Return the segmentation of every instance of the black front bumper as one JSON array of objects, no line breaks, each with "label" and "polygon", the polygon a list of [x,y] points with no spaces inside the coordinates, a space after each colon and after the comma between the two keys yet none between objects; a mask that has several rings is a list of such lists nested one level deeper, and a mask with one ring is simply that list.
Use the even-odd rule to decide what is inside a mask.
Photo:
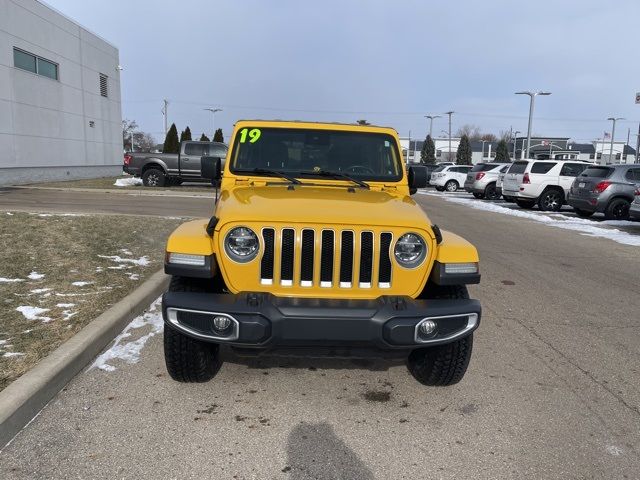
[{"label": "black front bumper", "polygon": [[[407,297],[384,296],[374,300],[310,299],[279,297],[265,293],[215,294],[180,292],[168,292],[163,295],[163,317],[167,325],[197,339],[253,350],[267,350],[304,347],[359,348],[379,350],[409,350],[423,346],[449,343],[472,333],[479,325],[481,314],[480,301],[467,299],[417,300]],[[223,334],[215,330],[213,320],[216,315],[231,319],[231,327]],[[434,333],[425,337],[418,326],[427,319],[431,319],[437,327]]]}]

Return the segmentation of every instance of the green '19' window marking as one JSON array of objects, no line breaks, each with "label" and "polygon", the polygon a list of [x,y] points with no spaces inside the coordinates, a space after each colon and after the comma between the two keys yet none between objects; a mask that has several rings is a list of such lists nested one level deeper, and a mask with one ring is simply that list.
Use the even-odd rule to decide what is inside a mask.
[{"label": "green '19' window marking", "polygon": [[250,143],[255,143],[260,138],[261,134],[261,130],[256,128],[254,128],[250,130],[247,128],[245,128],[240,131],[240,143],[245,143],[248,135]]}]

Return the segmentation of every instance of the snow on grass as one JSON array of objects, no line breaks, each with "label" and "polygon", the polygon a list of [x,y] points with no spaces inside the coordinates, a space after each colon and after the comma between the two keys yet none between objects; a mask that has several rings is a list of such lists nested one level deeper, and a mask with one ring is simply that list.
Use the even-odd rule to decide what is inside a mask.
[{"label": "snow on grass", "polygon": [[39,280],[45,277],[45,275],[43,274],[41,274],[35,271],[32,271],[28,276],[29,279],[34,280]]},{"label": "snow on grass", "polygon": [[123,254],[125,255],[132,256],[133,254],[130,250],[126,249],[120,249],[119,251]]},{"label": "snow on grass", "polygon": [[139,274],[134,273],[130,273],[128,272],[127,274],[129,279],[132,280],[139,280]]},{"label": "snow on grass", "polygon": [[[161,304],[161,298],[157,298],[151,305],[148,311],[134,319],[116,338],[112,346],[108,350],[101,354],[89,368],[89,370],[96,368],[109,372],[116,370],[116,367],[111,364],[113,360],[121,360],[129,364],[134,364],[139,361],[141,352],[148,340],[163,331],[163,323],[162,314],[159,308]],[[140,329],[146,327],[150,327],[150,331],[136,339],[128,342],[126,340],[132,336],[132,330]]]},{"label": "snow on grass", "polygon": [[0,277],[0,283],[10,283],[23,282],[24,280],[25,279],[14,278],[10,278]]},{"label": "snow on grass", "polygon": [[46,316],[40,316],[44,313],[48,312],[49,309],[31,306],[20,306],[15,309],[19,312],[28,320],[40,320],[46,323],[50,322],[52,319]]},{"label": "snow on grass", "polygon": [[118,187],[122,187],[135,186],[142,185],[142,178],[130,177],[128,178],[118,178],[113,185]]},{"label": "snow on grass", "polygon": [[[98,257],[110,260],[117,263],[130,263],[139,266],[147,266],[150,262],[148,256],[143,256],[137,259],[131,258],[124,258],[117,255],[110,256],[102,255],[98,255]],[[107,267],[113,269],[119,269],[121,268],[115,267]]]},{"label": "snow on grass", "polygon": [[40,289],[36,289],[30,290],[30,293],[35,294],[40,294],[51,291],[53,289],[49,288],[42,288]]},{"label": "snow on grass", "polygon": [[77,315],[78,312],[74,312],[69,310],[62,310],[63,320],[68,320],[74,316]]},{"label": "snow on grass", "polygon": [[56,304],[56,307],[61,308],[69,308],[74,306],[77,304],[71,303],[60,303]]},{"label": "snow on grass", "polygon": [[12,216],[15,214],[11,212],[6,212],[7,215]]},{"label": "snow on grass", "polygon": [[463,205],[476,209],[523,218],[546,224],[553,227],[575,231],[587,236],[609,239],[621,244],[633,246],[640,246],[640,236],[633,235],[617,229],[604,228],[599,226],[600,224],[614,226],[637,225],[637,222],[621,223],[614,221],[595,222],[591,220],[576,217],[560,216],[552,216],[504,206],[495,203],[491,203],[469,198],[453,197],[425,192],[420,192],[421,194],[431,196],[437,196],[445,199],[446,201]]},{"label": "snow on grass", "polygon": [[24,353],[16,352],[5,352],[2,356],[6,358],[23,356],[25,355]]},{"label": "snow on grass", "polygon": [[8,340],[0,340],[0,347],[5,346],[8,342]]},{"label": "snow on grass", "polygon": [[82,287],[88,285],[95,283],[91,281],[76,281],[71,283],[74,286]]}]

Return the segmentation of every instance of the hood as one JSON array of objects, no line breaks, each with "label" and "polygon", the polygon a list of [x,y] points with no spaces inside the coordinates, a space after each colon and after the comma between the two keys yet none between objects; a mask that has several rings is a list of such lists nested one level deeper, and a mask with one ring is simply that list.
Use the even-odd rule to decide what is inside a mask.
[{"label": "hood", "polygon": [[220,226],[229,221],[238,222],[259,222],[312,223],[326,225],[340,224],[345,225],[400,226],[417,228],[431,225],[427,215],[411,197],[391,192],[361,189],[357,188],[351,191],[345,187],[329,187],[297,186],[293,189],[288,189],[286,185],[278,186],[256,186],[238,187],[222,191],[216,211]]}]

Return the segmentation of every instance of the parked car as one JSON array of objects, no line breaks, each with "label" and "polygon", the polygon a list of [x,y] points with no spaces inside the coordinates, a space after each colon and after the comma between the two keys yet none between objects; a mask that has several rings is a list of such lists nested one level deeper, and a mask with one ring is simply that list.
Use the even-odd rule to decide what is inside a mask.
[{"label": "parked car", "polygon": [[454,192],[464,185],[467,173],[471,170],[472,166],[446,165],[448,166],[443,166],[433,171],[429,184],[435,187],[437,191],[442,191],[446,190],[450,192]]},{"label": "parked car", "polygon": [[566,202],[566,197],[576,176],[583,172],[586,168],[593,164],[586,162],[574,160],[567,161],[555,160],[530,160],[528,161],[517,161],[512,164],[505,176],[503,182],[503,197],[513,198],[520,207],[530,209],[537,205],[541,210],[550,211],[559,211]]},{"label": "parked car", "polygon": [[158,187],[180,184],[183,180],[194,181],[208,181],[201,176],[201,156],[211,156],[225,158],[228,148],[226,144],[217,142],[183,141],[180,146],[180,152],[176,154],[156,153],[128,153],[124,155],[123,171],[137,177],[141,177],[145,186]]},{"label": "parked car", "polygon": [[464,185],[465,191],[473,194],[475,198],[481,199],[486,198],[490,200],[495,200],[499,199],[501,194],[497,190],[496,184],[500,173],[506,172],[510,165],[501,163],[477,163],[470,171],[467,175]]},{"label": "parked car", "polygon": [[630,218],[640,220],[640,188],[638,188],[634,193],[635,198],[632,204],[631,205],[629,212]]},{"label": "parked car", "polygon": [[498,175],[498,177],[496,181],[496,192],[498,196],[498,199],[501,195],[502,196],[504,200],[511,203],[515,201],[514,199],[510,198],[505,198],[503,195],[503,181],[506,173],[509,169],[511,165],[512,164],[508,164]]},{"label": "parked car", "polygon": [[634,165],[598,165],[590,166],[581,173],[575,180],[567,196],[567,203],[573,207],[577,215],[581,217],[588,217],[597,212],[604,213],[606,219],[628,219],[631,204],[634,200],[634,193],[640,186],[640,165]]}]

